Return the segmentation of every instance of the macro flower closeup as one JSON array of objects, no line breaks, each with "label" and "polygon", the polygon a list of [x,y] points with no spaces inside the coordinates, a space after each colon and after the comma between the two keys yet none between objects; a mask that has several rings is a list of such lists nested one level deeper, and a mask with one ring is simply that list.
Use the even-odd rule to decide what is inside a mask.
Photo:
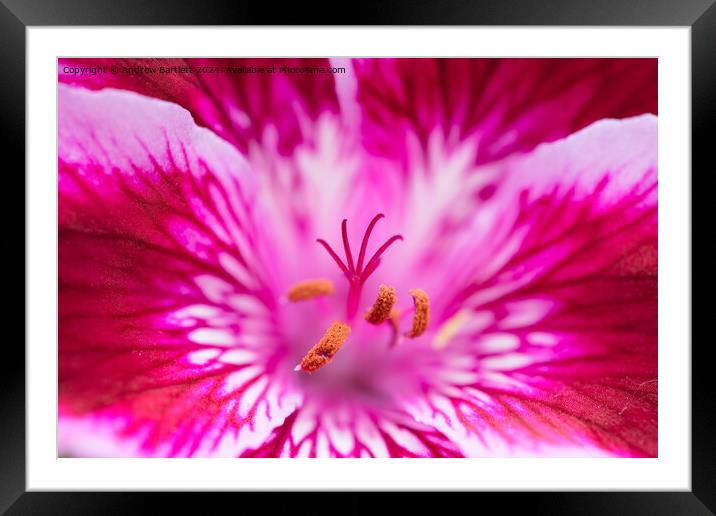
[{"label": "macro flower closeup", "polygon": [[591,456],[657,457],[657,60],[645,59],[66,59],[58,61],[59,453],[67,457],[389,457]]}]

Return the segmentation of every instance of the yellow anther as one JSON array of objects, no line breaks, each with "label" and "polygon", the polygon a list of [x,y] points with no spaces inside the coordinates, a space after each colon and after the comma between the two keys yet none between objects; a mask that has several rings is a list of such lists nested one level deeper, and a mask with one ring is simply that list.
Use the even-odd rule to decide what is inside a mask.
[{"label": "yellow anther", "polygon": [[433,347],[437,349],[441,349],[447,346],[452,339],[464,326],[468,321],[470,317],[470,312],[467,310],[461,310],[444,322],[436,332],[433,342]]},{"label": "yellow anther", "polygon": [[312,373],[331,362],[334,356],[342,346],[351,331],[349,326],[341,322],[337,321],[332,324],[318,343],[313,346],[303,358],[296,370],[303,370],[309,373]]},{"label": "yellow anther", "polygon": [[332,281],[325,279],[310,279],[295,284],[287,291],[287,299],[292,302],[296,302],[313,299],[320,296],[331,295],[334,291],[334,285]]},{"label": "yellow anther", "polygon": [[429,307],[429,298],[426,292],[421,289],[412,289],[410,293],[414,301],[414,311],[412,325],[411,329],[404,335],[410,338],[414,338],[422,335],[427,328],[429,323],[430,312]]},{"label": "yellow anther", "polygon": [[382,323],[391,317],[391,312],[397,301],[397,296],[395,288],[380,284],[379,291],[376,299],[371,309],[366,313],[365,318],[370,324],[378,324]]}]

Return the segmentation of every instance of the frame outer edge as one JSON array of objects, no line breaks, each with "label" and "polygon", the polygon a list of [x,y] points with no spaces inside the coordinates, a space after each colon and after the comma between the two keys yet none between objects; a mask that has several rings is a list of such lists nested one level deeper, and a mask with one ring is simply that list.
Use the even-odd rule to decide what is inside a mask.
[{"label": "frame outer edge", "polygon": [[[694,261],[693,245],[695,230],[695,222],[708,221],[713,218],[712,202],[700,204],[700,211],[694,210],[693,185],[694,172],[700,170],[701,177],[712,176],[716,169],[713,148],[714,121],[716,117],[716,2],[696,20],[691,29],[692,81],[692,265]],[[707,349],[713,346],[711,339],[701,337],[697,344],[693,338],[696,334],[693,320],[698,308],[703,320],[712,315],[710,307],[692,302],[692,477],[691,481],[692,491],[711,511],[716,512],[716,491],[714,487],[716,476],[716,443],[713,437],[716,433],[716,414],[713,403],[713,359],[709,360]],[[713,269],[714,256],[712,239],[707,237],[710,246],[709,269]],[[703,294],[706,284],[699,287]]]},{"label": "frame outer edge", "polygon": [[[0,97],[0,147],[3,159],[2,169],[8,179],[14,179],[12,185],[8,182],[6,187],[19,202],[2,203],[6,221],[18,221],[18,206],[24,205],[25,189],[24,181],[25,153],[25,26],[19,18],[4,5],[0,4]],[[0,514],[25,491],[25,370],[24,323],[21,332],[10,332],[3,342],[2,385],[0,392],[0,406],[2,410],[0,418]],[[11,258],[15,263],[13,269],[25,271],[25,224],[10,223],[5,227],[22,233],[23,253],[16,252]],[[25,305],[24,278],[22,287],[17,286],[17,293],[22,288],[23,297],[8,305],[24,314]],[[5,280],[21,281],[18,275]],[[10,335],[22,334],[22,346],[19,338]],[[13,249],[7,243],[6,249]],[[22,191],[17,191],[18,183]],[[16,322],[14,326],[21,326]]]},{"label": "frame outer edge", "polygon": [[[107,10],[95,18],[96,13],[82,13],[76,10],[59,16],[56,10],[42,10],[48,2],[28,1],[28,9],[18,8],[19,2],[12,1],[0,3],[0,57],[2,86],[0,127],[4,136],[2,144],[8,156],[18,154],[17,148],[24,149],[19,164],[24,171],[25,99],[25,24],[56,25],[64,24],[122,23],[121,19],[113,18],[111,11],[122,6],[105,4]],[[639,24],[661,23],[666,24],[682,24],[697,11],[702,14],[692,24],[692,138],[694,168],[702,168],[704,174],[712,173],[716,168],[710,147],[713,143],[708,137],[716,112],[716,99],[714,89],[716,82],[716,4],[711,0],[689,0],[681,3],[681,16],[674,16],[673,10],[663,11],[663,3]],[[10,513],[20,514],[39,503],[45,510],[44,514],[56,514],[59,508],[55,504],[70,497],[79,497],[96,504],[99,493],[94,495],[61,493],[23,493],[25,489],[25,434],[24,351],[9,351],[18,356],[2,365],[11,366],[4,377],[3,388],[0,392],[0,406],[6,408],[0,430],[0,514],[13,504]],[[709,361],[704,359],[705,349],[693,348],[693,390],[692,483],[693,493],[633,493],[644,502],[664,501],[663,496],[669,496],[672,503],[689,501],[690,510],[682,514],[713,510],[715,499],[712,483],[716,475],[716,465],[713,461],[716,448],[712,437],[715,433],[711,393],[713,384],[707,380],[706,368]],[[624,509],[625,493],[606,494],[599,495]],[[554,24],[570,24],[568,12],[557,17],[552,13]],[[425,2],[420,2],[417,18],[426,16]],[[470,23],[481,9],[477,8],[461,23]],[[493,25],[498,17],[489,16],[481,23]],[[607,23],[603,16],[596,16],[596,23]],[[127,499],[143,498],[147,495],[128,495]],[[569,500],[578,493],[562,495]],[[173,15],[163,22],[173,23]],[[633,23],[631,16],[626,16],[627,22]],[[437,21],[445,20],[445,16],[438,16]],[[579,494],[581,503],[588,501]],[[13,4],[12,12],[5,3]],[[82,2],[67,2],[76,6]],[[699,500],[699,508],[692,503]],[[209,14],[198,21],[205,21]]]}]

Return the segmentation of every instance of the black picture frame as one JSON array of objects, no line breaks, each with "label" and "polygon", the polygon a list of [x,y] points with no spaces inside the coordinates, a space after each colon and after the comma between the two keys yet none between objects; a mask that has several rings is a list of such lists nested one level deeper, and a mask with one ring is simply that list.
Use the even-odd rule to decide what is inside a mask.
[{"label": "black picture frame", "polygon": [[[537,2],[531,0],[471,1],[466,0],[361,2],[351,17],[339,16],[334,7],[296,3],[278,8],[271,3],[215,2],[208,0],[61,0],[0,0],[0,75],[3,93],[0,97],[3,156],[15,158],[16,165],[5,173],[17,178],[25,164],[25,31],[30,26],[67,25],[280,25],[284,24],[331,25],[586,25],[691,26],[692,120],[692,169],[713,174],[716,167],[711,149],[716,109],[716,6],[713,0],[548,0]],[[553,514],[713,514],[716,510],[716,455],[713,396],[708,350],[712,343],[692,340],[692,490],[688,492],[516,493],[463,493],[451,503],[467,504],[477,510],[487,502],[499,504],[500,510],[524,510]],[[188,495],[184,493],[133,493],[25,492],[25,354],[17,339],[4,339],[0,429],[0,511],[10,515],[31,514],[115,514],[142,513],[158,502],[166,513],[174,506],[206,512],[213,507],[230,507],[240,497],[243,508],[259,502],[254,494],[234,493]],[[339,502],[342,507],[364,512],[376,506],[371,497],[353,492]],[[315,508],[324,504],[319,494],[296,494],[291,504]],[[692,221],[704,220],[692,206]],[[412,499],[424,505],[424,496],[417,494]],[[25,253],[21,266],[25,270]]]}]

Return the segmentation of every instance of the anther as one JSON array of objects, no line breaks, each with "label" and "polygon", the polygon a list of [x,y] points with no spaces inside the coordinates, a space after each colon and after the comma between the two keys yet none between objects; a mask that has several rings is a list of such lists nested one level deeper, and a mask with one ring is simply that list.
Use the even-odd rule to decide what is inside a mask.
[{"label": "anther", "polygon": [[289,301],[294,302],[309,300],[317,297],[329,295],[334,292],[334,286],[333,282],[327,279],[310,279],[294,284],[288,291],[286,296]]},{"label": "anther", "polygon": [[413,338],[422,335],[427,328],[429,323],[429,298],[426,292],[421,289],[412,289],[410,293],[414,301],[414,311],[411,329],[405,334],[406,337]]},{"label": "anther", "polygon": [[312,373],[331,362],[334,356],[341,347],[347,338],[350,332],[350,327],[344,323],[337,321],[332,324],[318,343],[313,346],[303,358],[301,362],[295,369],[296,371],[301,370]]},{"label": "anther", "polygon": [[380,284],[378,295],[371,309],[366,313],[365,318],[370,324],[380,324],[390,318],[392,310],[397,301],[397,296],[395,288]]},{"label": "anther", "polygon": [[445,321],[436,332],[433,342],[433,347],[437,349],[441,349],[447,346],[452,339],[461,331],[470,318],[470,311],[466,310],[461,310]]}]

